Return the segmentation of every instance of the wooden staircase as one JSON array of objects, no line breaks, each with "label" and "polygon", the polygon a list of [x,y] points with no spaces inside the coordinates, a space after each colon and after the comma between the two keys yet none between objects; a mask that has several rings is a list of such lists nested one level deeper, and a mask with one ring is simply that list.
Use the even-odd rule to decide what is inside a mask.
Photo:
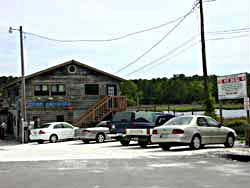
[{"label": "wooden staircase", "polygon": [[102,120],[110,114],[110,113],[122,111],[126,110],[127,106],[127,102],[126,97],[120,96],[106,96],[102,98],[99,101],[91,107],[79,117],[79,119],[74,122],[74,125],[78,127],[88,127],[95,123],[96,123]]}]

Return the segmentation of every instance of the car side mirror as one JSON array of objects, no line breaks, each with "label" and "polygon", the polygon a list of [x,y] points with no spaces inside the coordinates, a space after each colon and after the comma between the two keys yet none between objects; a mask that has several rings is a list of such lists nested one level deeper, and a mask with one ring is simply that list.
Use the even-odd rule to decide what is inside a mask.
[{"label": "car side mirror", "polygon": [[219,123],[218,126],[220,128],[224,125],[221,123]]}]

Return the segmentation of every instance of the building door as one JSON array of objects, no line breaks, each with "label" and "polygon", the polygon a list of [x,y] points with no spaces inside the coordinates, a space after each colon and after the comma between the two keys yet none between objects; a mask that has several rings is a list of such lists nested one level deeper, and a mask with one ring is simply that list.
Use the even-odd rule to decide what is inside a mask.
[{"label": "building door", "polygon": [[[107,96],[116,96],[117,92],[117,90],[116,85],[107,85]],[[113,98],[110,98],[109,102],[108,103],[108,108],[113,108],[115,104],[114,105],[115,101],[114,102]]]},{"label": "building door", "polygon": [[57,122],[64,122],[64,116],[62,115],[58,115],[57,117],[56,115]]}]

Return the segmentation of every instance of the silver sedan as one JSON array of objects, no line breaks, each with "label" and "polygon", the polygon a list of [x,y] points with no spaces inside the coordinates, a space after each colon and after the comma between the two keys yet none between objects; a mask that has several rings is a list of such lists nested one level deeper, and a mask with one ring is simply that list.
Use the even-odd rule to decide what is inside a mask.
[{"label": "silver sedan", "polygon": [[233,147],[236,136],[237,137],[236,133],[233,129],[223,126],[211,117],[199,115],[191,115],[189,116],[181,116],[171,119],[163,125],[159,127],[153,129],[153,134],[150,140],[154,143],[158,143],[163,150],[169,150],[170,146],[189,145],[193,149],[198,149],[207,144],[223,144],[227,147]]},{"label": "silver sedan", "polygon": [[89,141],[94,141],[94,139],[97,143],[101,143],[105,141],[105,140],[109,140],[112,139],[111,136],[110,131],[112,127],[112,125],[108,122],[110,121],[102,121],[99,123],[94,127],[84,128],[80,128],[75,131],[75,138],[80,139],[85,143],[89,143]]}]

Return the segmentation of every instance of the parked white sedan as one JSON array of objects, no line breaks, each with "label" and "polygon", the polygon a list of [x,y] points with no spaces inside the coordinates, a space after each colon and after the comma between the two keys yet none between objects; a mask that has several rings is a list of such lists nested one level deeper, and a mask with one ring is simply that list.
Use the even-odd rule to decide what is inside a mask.
[{"label": "parked white sedan", "polygon": [[211,117],[198,115],[192,115],[188,116],[181,116],[171,119],[163,125],[159,127],[153,129],[153,134],[150,140],[154,143],[158,143],[163,150],[168,150],[172,146],[185,145],[189,145],[193,149],[198,149],[207,144],[223,144],[227,147],[233,147],[236,136],[237,137],[236,133],[233,129],[223,126]]},{"label": "parked white sedan", "polygon": [[32,129],[30,131],[30,140],[32,141],[36,141],[40,144],[41,144],[45,141],[49,141],[52,143],[54,143],[59,140],[69,139],[73,139],[75,130],[78,129],[78,128],[66,122],[51,122],[53,123],[48,123],[42,124],[42,126],[38,128]]}]

